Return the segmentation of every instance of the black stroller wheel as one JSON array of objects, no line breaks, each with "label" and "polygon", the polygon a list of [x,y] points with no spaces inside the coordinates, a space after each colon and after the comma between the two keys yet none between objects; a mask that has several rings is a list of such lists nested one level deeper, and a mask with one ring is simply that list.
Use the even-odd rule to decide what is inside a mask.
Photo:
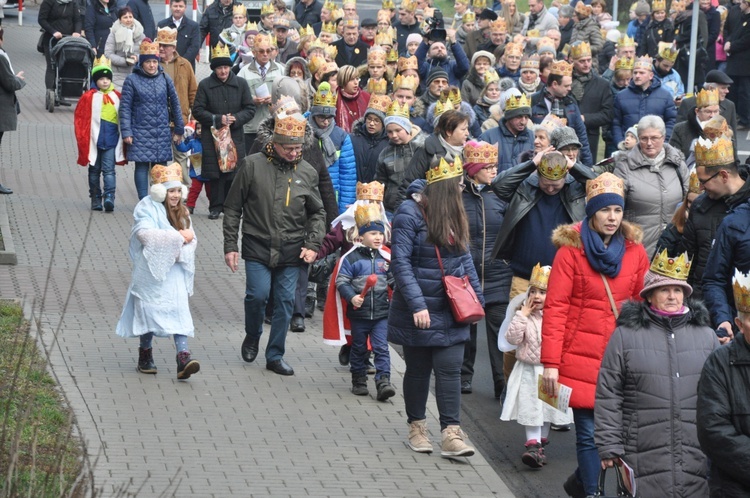
[{"label": "black stroller wheel", "polygon": [[46,92],[45,103],[45,107],[48,111],[48,112],[52,113],[54,112],[55,102],[55,91],[53,90],[47,90]]}]

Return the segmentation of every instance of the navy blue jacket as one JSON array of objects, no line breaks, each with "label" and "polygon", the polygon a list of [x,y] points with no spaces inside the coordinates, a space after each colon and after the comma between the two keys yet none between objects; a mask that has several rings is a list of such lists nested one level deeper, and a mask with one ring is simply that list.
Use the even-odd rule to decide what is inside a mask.
[{"label": "navy blue jacket", "polygon": [[505,125],[506,119],[502,117],[499,126],[490,129],[484,132],[478,139],[493,144],[499,144],[498,171],[504,171],[517,165],[520,154],[526,151],[534,149],[534,133],[528,128],[522,133],[517,136],[513,135]]},{"label": "navy blue jacket", "polygon": [[354,156],[356,164],[356,179],[361,182],[368,183],[374,180],[376,174],[377,160],[380,154],[387,146],[389,142],[384,127],[379,134],[372,135],[367,131],[364,118],[361,118],[354,123],[350,137],[354,152]]},{"label": "navy blue jacket", "polygon": [[627,88],[618,93],[615,97],[614,110],[614,118],[612,124],[613,143],[617,144],[624,140],[624,136],[627,129],[638,123],[641,118],[647,115],[656,115],[662,117],[666,126],[666,134],[665,141],[669,142],[676,119],[677,112],[672,95],[669,91],[662,87],[658,79],[654,78],[649,86],[645,91],[631,81]]},{"label": "navy blue jacket", "polygon": [[144,30],[144,35],[152,40],[155,40],[157,32],[156,25],[152,11],[147,0],[129,0],[127,5],[132,9],[134,18],[140,22]]},{"label": "navy blue jacket", "polygon": [[107,12],[99,0],[90,0],[87,4],[84,26],[85,35],[90,44],[97,52],[97,56],[103,56],[107,38],[109,35],[111,26],[117,18],[116,12],[117,10],[114,0],[109,1],[109,12]]},{"label": "navy blue jacket", "polygon": [[[575,130],[578,139],[582,146],[580,150],[578,159],[583,165],[592,166],[594,162],[589,145],[587,129],[582,119],[580,110],[574,98],[570,94],[562,99],[562,103],[567,121],[567,125]],[[531,97],[531,120],[536,124],[540,124],[549,113],[544,97],[544,90],[534,93]]]},{"label": "navy blue jacket", "polygon": [[740,205],[724,218],[716,233],[713,246],[710,253],[704,270],[702,286],[705,303],[710,312],[713,325],[717,326],[726,321],[733,325],[733,319],[736,315],[733,296],[732,284],[735,268],[744,273],[750,272],[750,210],[750,203],[746,202]]},{"label": "navy blue jacket", "polygon": [[[190,62],[195,71],[195,60],[201,47],[202,40],[200,34],[200,27],[198,23],[184,16],[183,16],[178,29],[176,50],[178,54]],[[165,27],[176,28],[172,16],[162,20],[158,24],[159,28]]]},{"label": "navy blue jacket", "polygon": [[[388,318],[389,313],[389,305],[388,286],[392,284],[392,275],[389,269],[390,263],[380,254],[378,250],[363,246],[358,246],[343,258],[336,280],[336,286],[343,299],[350,304],[347,308],[347,318],[354,319],[380,320]],[[378,278],[376,285],[368,291],[360,308],[355,309],[351,304],[351,299],[363,291],[367,278],[372,274],[376,274]]]},{"label": "navy blue jacket", "polygon": [[[413,182],[408,189],[409,199],[403,202],[394,215],[392,227],[392,255],[391,266],[396,284],[394,289],[388,321],[388,340],[396,344],[415,347],[447,347],[469,341],[469,325],[455,323],[442,281],[442,275],[437,259],[435,245],[427,241],[427,226],[419,206],[410,195],[422,191],[425,180]],[[446,275],[460,276],[467,275],[480,301],[484,305],[482,289],[469,251],[457,252],[441,246],[440,251]],[[430,316],[430,328],[418,329],[414,324],[413,314],[427,309]]]},{"label": "navy blue jacket", "polygon": [[460,88],[464,77],[468,74],[470,63],[463,49],[459,43],[454,43],[449,47],[453,54],[453,59],[449,57],[444,61],[439,62],[431,60],[427,61],[428,46],[423,41],[419,46],[415,54],[417,58],[419,66],[419,75],[421,83],[426,81],[430,71],[433,67],[440,67],[448,73],[448,80],[450,85]]}]

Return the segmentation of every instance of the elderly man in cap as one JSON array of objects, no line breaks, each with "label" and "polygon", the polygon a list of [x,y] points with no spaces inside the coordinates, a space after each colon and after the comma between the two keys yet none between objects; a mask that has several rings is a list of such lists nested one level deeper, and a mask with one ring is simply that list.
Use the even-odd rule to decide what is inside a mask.
[{"label": "elderly man in cap", "polygon": [[[717,70],[710,70],[706,76],[706,82],[703,87],[706,90],[716,89],[719,93],[719,114],[724,117],[732,130],[737,130],[737,115],[735,103],[726,98],[730,91],[730,87],[734,82],[728,75],[721,71]],[[696,95],[683,99],[678,109],[676,124],[688,119],[688,117],[694,113],[696,106]]]},{"label": "elderly man in cap", "polygon": [[509,96],[505,103],[505,112],[498,126],[485,131],[481,136],[479,140],[493,144],[499,144],[498,171],[502,172],[516,166],[522,153],[534,149],[534,134],[528,127],[531,115],[530,103],[526,95],[518,93]]},{"label": "elderly man in cap", "polygon": [[366,18],[361,21],[360,26],[360,41],[364,42],[368,47],[372,47],[375,43],[375,36],[377,32],[377,20],[370,18]]},{"label": "elderly man in cap", "polygon": [[291,319],[300,264],[314,262],[325,232],[325,211],[318,188],[318,173],[301,157],[307,122],[300,113],[276,117],[272,142],[262,151],[245,158],[225,203],[225,216],[223,225],[225,262],[232,272],[238,271],[240,261],[238,231],[242,232],[242,257],[246,271],[245,312],[245,338],[240,349],[244,361],[253,362],[258,354],[266,305],[273,288],[273,310],[269,339],[265,350],[266,368],[280,375],[293,375],[294,371],[284,359],[286,335]]}]

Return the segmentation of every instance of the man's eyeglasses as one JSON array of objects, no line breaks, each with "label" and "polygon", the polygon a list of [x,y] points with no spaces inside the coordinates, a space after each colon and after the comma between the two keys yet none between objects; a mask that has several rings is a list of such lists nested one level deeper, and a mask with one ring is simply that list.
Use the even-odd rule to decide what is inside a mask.
[{"label": "man's eyeglasses", "polygon": [[257,54],[270,54],[272,53],[272,49],[254,49],[253,51]]},{"label": "man's eyeglasses", "polygon": [[708,178],[704,180],[699,179],[699,183],[702,187],[703,186],[721,173],[721,169],[714,174]]},{"label": "man's eyeglasses", "polygon": [[303,146],[291,146],[282,145],[280,144],[281,149],[285,152],[289,154],[294,153],[301,153],[303,148]]}]

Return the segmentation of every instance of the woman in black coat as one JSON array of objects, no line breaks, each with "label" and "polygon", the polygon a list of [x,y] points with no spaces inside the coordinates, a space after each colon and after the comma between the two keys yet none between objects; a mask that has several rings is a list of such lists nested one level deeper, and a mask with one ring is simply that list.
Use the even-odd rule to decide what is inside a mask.
[{"label": "woman in black coat", "polygon": [[85,29],[85,35],[98,57],[104,54],[106,41],[113,23],[117,20],[116,7],[116,0],[90,0],[87,4],[85,19],[84,23]]},{"label": "woman in black coat", "polygon": [[50,52],[50,41],[53,39],[58,40],[65,36],[69,36],[80,37],[83,26],[77,3],[70,0],[44,0],[40,8],[38,16],[38,22],[40,26],[44,31],[42,42],[46,62],[45,83],[46,90],[55,90],[55,73],[52,68],[52,64]]}]

